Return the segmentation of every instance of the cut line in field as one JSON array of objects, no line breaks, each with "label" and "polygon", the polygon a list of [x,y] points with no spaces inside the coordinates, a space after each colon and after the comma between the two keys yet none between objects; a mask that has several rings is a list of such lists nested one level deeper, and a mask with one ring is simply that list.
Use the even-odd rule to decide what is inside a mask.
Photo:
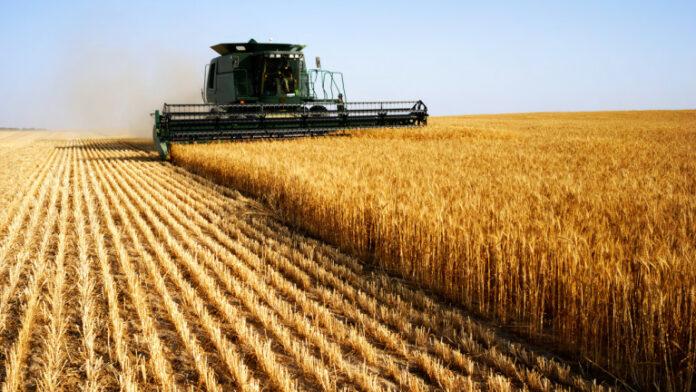
[{"label": "cut line in field", "polygon": [[154,159],[155,154],[132,147],[125,140],[95,138],[53,142],[48,155],[35,158],[34,170],[23,172],[25,191],[9,201],[5,216],[0,214],[0,278],[4,284],[0,287],[0,381],[4,390],[26,389],[57,390],[270,390],[453,390],[604,390],[576,367],[504,334],[435,297],[385,273],[371,269],[333,247],[287,228],[255,201],[174,166]]}]

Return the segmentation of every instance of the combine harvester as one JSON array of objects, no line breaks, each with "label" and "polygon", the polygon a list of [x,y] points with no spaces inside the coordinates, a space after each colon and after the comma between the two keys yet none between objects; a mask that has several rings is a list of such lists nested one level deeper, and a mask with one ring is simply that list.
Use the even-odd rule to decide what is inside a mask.
[{"label": "combine harvester", "polygon": [[323,135],[333,131],[355,128],[417,126],[427,124],[427,107],[420,101],[347,102],[342,73],[322,70],[317,56],[315,69],[307,69],[301,45],[274,43],[259,43],[252,39],[246,43],[223,43],[211,47],[220,55],[206,65],[202,93],[204,104],[164,104],[163,109],[154,112],[153,142],[162,159],[169,159],[170,145],[174,142],[202,142],[223,140]]}]

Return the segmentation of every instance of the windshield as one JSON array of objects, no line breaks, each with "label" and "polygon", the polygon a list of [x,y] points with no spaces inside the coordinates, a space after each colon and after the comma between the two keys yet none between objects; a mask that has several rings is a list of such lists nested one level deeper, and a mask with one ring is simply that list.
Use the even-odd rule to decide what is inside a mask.
[{"label": "windshield", "polygon": [[297,94],[299,89],[299,59],[277,58],[264,58],[264,63],[261,69],[260,81],[261,83],[260,90],[263,96],[273,96]]}]

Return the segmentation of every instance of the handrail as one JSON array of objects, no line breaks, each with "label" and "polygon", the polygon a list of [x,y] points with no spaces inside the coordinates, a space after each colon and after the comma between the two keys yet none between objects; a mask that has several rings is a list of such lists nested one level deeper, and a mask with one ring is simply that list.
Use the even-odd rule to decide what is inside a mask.
[{"label": "handrail", "polygon": [[[336,100],[339,94],[341,95],[343,100],[347,100],[346,96],[344,79],[342,73],[337,71],[330,71],[322,69],[308,69],[310,83],[309,83],[311,91],[309,92],[314,99],[329,100]],[[319,81],[321,84],[321,97],[317,92],[317,87],[316,87]]]},{"label": "handrail", "polygon": [[209,103],[208,102],[207,99],[207,89],[206,91],[207,86],[208,72],[209,64],[205,64],[204,69],[203,88],[201,89],[202,99],[205,104]]}]

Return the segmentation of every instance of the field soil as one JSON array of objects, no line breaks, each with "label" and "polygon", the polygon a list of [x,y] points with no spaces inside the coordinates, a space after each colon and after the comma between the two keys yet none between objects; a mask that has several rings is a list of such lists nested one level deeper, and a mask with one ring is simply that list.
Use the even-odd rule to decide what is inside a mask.
[{"label": "field soil", "polygon": [[293,231],[278,221],[269,209],[229,188],[222,187],[156,158],[156,154],[127,139],[77,138],[73,135],[41,132],[0,132],[0,359],[0,381],[4,390],[286,390],[493,390],[603,390],[581,368],[505,334],[434,295],[367,265],[331,246]]}]

